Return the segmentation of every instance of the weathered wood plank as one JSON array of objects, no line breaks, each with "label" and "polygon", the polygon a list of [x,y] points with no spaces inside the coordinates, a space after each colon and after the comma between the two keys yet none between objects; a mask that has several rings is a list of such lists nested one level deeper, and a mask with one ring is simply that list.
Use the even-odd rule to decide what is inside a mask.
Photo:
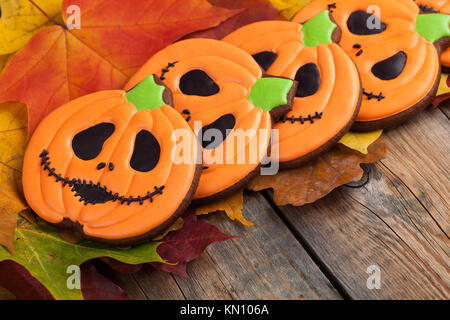
[{"label": "weathered wood plank", "polygon": [[235,222],[231,222],[221,214],[211,214],[206,218],[226,233],[243,237],[210,246],[200,258],[189,265],[187,270],[192,279],[185,279],[174,276],[186,299],[337,299],[341,298],[309,256],[261,194],[251,192],[246,194],[244,216],[257,224],[252,227],[243,227]]},{"label": "weathered wood plank", "polygon": [[388,171],[400,179],[403,183],[417,198],[426,210],[437,222],[447,235],[450,230],[450,189],[449,177],[450,169],[450,123],[448,119],[438,108],[421,113],[417,118],[403,126],[389,132],[384,136],[389,146],[387,158],[382,161]]},{"label": "weathered wood plank", "polygon": [[[334,191],[330,195],[314,204],[300,208],[284,207],[280,209],[284,216],[353,298],[360,299],[386,298],[391,299],[446,299],[450,298],[449,253],[449,218],[448,165],[449,161],[448,120],[439,109],[425,112],[401,127],[386,133],[385,138],[389,146],[387,158],[371,168],[371,180],[364,188],[354,189],[344,187]],[[381,269],[381,290],[368,290],[366,283],[369,276],[366,272],[370,265],[378,265]]]},{"label": "weathered wood plank", "polygon": [[185,299],[181,291],[177,285],[171,274],[157,270],[148,264],[142,267],[141,271],[134,273],[123,273],[117,272],[112,269],[104,262],[96,260],[95,266],[99,272],[118,285],[134,300],[180,300]]},{"label": "weathered wood plank", "polygon": [[133,299],[296,299],[342,299],[340,296],[261,194],[252,192],[245,195],[244,215],[257,224],[253,227],[243,227],[239,223],[231,221],[222,214],[212,214],[205,218],[220,228],[223,232],[242,237],[211,245],[200,257],[188,265],[189,280],[147,267],[134,275],[116,273],[109,268],[105,275],[124,289]]}]

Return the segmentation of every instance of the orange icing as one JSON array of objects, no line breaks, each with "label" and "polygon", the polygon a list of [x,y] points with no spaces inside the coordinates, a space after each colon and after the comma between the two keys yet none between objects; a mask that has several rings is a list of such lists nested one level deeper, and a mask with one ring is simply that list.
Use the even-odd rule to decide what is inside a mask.
[{"label": "orange icing", "polygon": [[[269,112],[263,112],[261,108],[256,108],[247,98],[253,85],[263,74],[261,69],[251,56],[244,51],[225,42],[206,39],[192,39],[174,43],[156,54],[130,79],[124,90],[130,89],[150,74],[163,75],[163,82],[172,91],[174,99],[174,108],[181,113],[187,108],[189,112],[189,124],[195,129],[195,121],[202,121],[201,127],[212,123],[222,116],[231,113],[237,121],[233,131],[220,146],[224,156],[220,156],[219,149],[203,150],[203,157],[204,161],[215,155],[222,160],[223,164],[206,164],[201,176],[199,185],[193,199],[200,199],[212,196],[225,190],[242,180],[258,168],[263,157],[269,146],[270,139],[271,119]],[[220,88],[219,94],[209,96],[187,95],[182,92],[179,86],[180,79],[185,73],[195,69],[202,70],[208,74]],[[245,131],[249,129],[257,130],[258,134],[245,140],[245,147],[234,154],[234,161],[227,151],[235,134],[236,129],[241,129]],[[255,157],[256,161],[250,161],[249,154],[251,143],[257,143],[258,147]],[[245,159],[242,164],[236,164],[237,158],[245,155]],[[162,70],[175,61],[176,63],[165,72]]]},{"label": "orange icing", "polygon": [[[376,94],[382,93],[383,98],[380,102],[375,98],[369,100],[367,96],[363,97],[361,109],[356,121],[363,122],[381,120],[405,111],[419,103],[430,92],[438,77],[440,69],[439,58],[433,44],[427,41],[415,32],[415,21],[420,9],[411,0],[362,0],[358,1],[346,0],[313,0],[294,17],[293,21],[301,23],[310,19],[327,8],[329,4],[335,3],[337,7],[332,9],[332,15],[342,32],[342,37],[339,44],[350,56],[357,65],[365,92]],[[369,35],[358,35],[350,32],[347,25],[347,20],[351,13],[358,10],[366,11],[370,6],[379,6],[381,14],[381,21],[387,25],[385,32]],[[397,78],[390,80],[383,80],[373,75],[371,69],[375,64],[392,56],[401,51],[405,52],[407,56],[407,62],[402,72]],[[355,55],[360,49],[354,48],[354,44],[359,44],[363,50],[363,54]]]},{"label": "orange icing", "polygon": [[[193,148],[197,148],[196,138],[183,118],[172,107],[165,105],[155,109],[137,112],[135,106],[127,101],[124,90],[98,92],[74,100],[55,110],[42,121],[30,140],[24,159],[23,174],[23,184],[25,196],[32,209],[45,220],[51,223],[61,223],[65,217],[82,225],[85,234],[102,239],[125,239],[141,235],[159,226],[172,216],[185,198],[193,182],[196,168],[195,159],[190,163],[176,164],[171,161],[171,153],[175,143],[171,139],[172,132],[176,129],[184,129],[191,133],[190,137]],[[141,206],[137,201],[128,205],[119,201],[84,205],[76,196],[69,186],[59,182],[42,167],[40,155],[43,149],[47,150],[53,168],[62,176],[99,183],[113,192],[129,197],[145,195],[154,190],[154,186],[164,186],[163,194],[154,195],[153,202],[146,200]],[[104,144],[100,154],[93,160],[83,160],[74,155],[72,148],[72,138],[79,132],[102,122],[113,123],[116,130]],[[130,159],[133,152],[136,134],[143,129],[147,130],[155,136],[161,147],[160,159],[155,168],[148,172],[137,172],[130,167]],[[96,166],[102,162],[115,164],[112,171],[107,169],[99,170]]]},{"label": "orange icing", "polygon": [[274,128],[279,130],[279,160],[283,163],[301,158],[318,149],[339,134],[345,134],[343,130],[352,119],[359,106],[361,90],[359,75],[353,62],[341,48],[335,44],[321,44],[314,48],[305,48],[302,39],[301,25],[296,23],[279,21],[263,21],[244,26],[226,37],[223,40],[240,47],[252,55],[266,51],[277,53],[277,58],[267,71],[267,74],[294,79],[299,68],[309,63],[313,63],[318,66],[320,73],[320,88],[315,94],[305,97],[294,97],[293,110],[287,114],[288,118],[293,116],[297,118],[301,116],[305,119],[309,115],[322,114],[322,119],[316,119],[313,123],[306,121],[303,125],[298,122],[293,123],[289,121],[277,123]]}]

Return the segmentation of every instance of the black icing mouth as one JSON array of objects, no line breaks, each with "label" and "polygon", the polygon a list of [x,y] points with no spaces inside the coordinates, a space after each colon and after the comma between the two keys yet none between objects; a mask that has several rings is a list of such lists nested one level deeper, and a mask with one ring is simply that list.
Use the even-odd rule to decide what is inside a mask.
[{"label": "black icing mouth", "polygon": [[51,164],[48,151],[44,149],[40,155],[41,161],[41,165],[44,169],[44,170],[49,172],[48,176],[56,178],[56,182],[62,182],[63,187],[67,186],[71,187],[71,191],[75,193],[74,197],[80,197],[79,201],[84,203],[84,205],[93,204],[103,204],[103,203],[120,201],[120,205],[125,203],[128,205],[137,202],[141,205],[147,200],[153,202],[155,195],[162,195],[165,186],[155,187],[153,192],[148,191],[146,195],[134,197],[132,196],[126,197],[117,193],[114,193],[105,186],[102,186],[99,182],[95,184],[91,181],[87,182],[86,180],[67,178],[69,177],[64,177],[60,174],[56,173],[56,169],[51,167]]},{"label": "black icing mouth", "polygon": [[421,11],[425,13],[440,13],[440,11],[433,8],[433,7],[426,5],[420,4],[418,5]]},{"label": "black icing mouth", "polygon": [[306,117],[301,116],[297,118],[293,116],[290,117],[284,116],[278,121],[284,123],[288,121],[292,123],[293,124],[297,122],[298,122],[303,125],[304,124],[307,122],[314,124],[316,120],[318,120],[322,119],[323,115],[323,112],[317,112],[313,115],[311,115],[311,114]]},{"label": "black icing mouth", "polygon": [[370,92],[365,91],[365,89],[363,89],[363,95],[364,95],[369,99],[367,100],[376,99],[379,101],[380,101],[386,98],[385,95],[384,97],[382,92],[381,92],[377,95],[372,92],[368,93]]}]

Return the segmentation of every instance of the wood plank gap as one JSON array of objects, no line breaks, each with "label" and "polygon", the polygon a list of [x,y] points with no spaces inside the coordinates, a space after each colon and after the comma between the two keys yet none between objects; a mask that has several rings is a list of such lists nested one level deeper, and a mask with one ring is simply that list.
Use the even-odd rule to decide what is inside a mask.
[{"label": "wood plank gap", "polygon": [[147,295],[145,291],[141,286],[140,284],[135,277],[135,275],[133,274],[131,274],[131,277],[134,283],[135,283],[137,287],[141,292],[145,298],[146,300],[150,300],[148,295]]},{"label": "wood plank gap", "polygon": [[[441,106],[437,108],[447,117],[448,120],[450,120],[450,113],[448,109],[449,109],[449,106],[447,105],[446,105],[442,107]],[[448,104],[450,105],[450,103]]]},{"label": "wood plank gap", "polygon": [[170,273],[170,275],[173,279],[175,282],[175,283],[180,291],[185,301],[186,299],[187,301],[187,298],[181,287],[176,278],[174,274]]},{"label": "wood plank gap", "polygon": [[315,252],[313,248],[309,244],[307,240],[300,234],[285,216],[281,209],[275,204],[271,196],[267,190],[265,190],[260,192],[265,199],[275,212],[280,218],[287,227],[288,229],[297,240],[313,261],[335,289],[341,297],[345,300],[354,300],[351,296],[344,287],[344,286],[339,280],[331,271]]}]

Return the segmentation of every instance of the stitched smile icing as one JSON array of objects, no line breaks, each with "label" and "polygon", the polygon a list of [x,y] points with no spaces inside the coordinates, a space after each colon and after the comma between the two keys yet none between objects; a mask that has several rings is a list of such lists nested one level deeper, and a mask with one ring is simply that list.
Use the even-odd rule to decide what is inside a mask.
[{"label": "stitched smile icing", "polygon": [[62,182],[63,187],[68,186],[72,188],[71,191],[74,192],[74,196],[80,198],[79,201],[84,203],[84,205],[93,204],[103,204],[111,201],[115,202],[119,200],[120,204],[129,204],[138,202],[140,206],[147,200],[153,202],[155,196],[162,195],[165,186],[155,187],[153,192],[148,191],[146,195],[134,197],[132,196],[126,197],[117,193],[114,193],[105,186],[102,186],[99,181],[96,185],[91,181],[87,182],[86,180],[76,179],[71,179],[67,177],[62,177],[62,175],[56,172],[56,168],[52,168],[48,151],[44,149],[40,155],[41,161],[41,165],[45,171],[49,172],[48,176],[51,176],[55,178],[57,182]]}]

